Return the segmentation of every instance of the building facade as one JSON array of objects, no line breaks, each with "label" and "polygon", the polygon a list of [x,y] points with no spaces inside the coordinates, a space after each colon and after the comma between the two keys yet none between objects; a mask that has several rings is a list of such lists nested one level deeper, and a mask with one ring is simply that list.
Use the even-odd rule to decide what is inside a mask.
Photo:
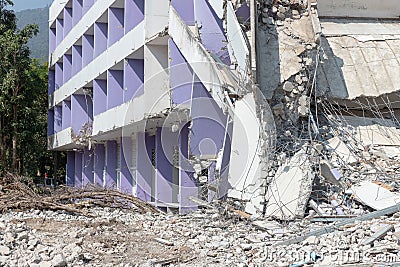
[{"label": "building facade", "polygon": [[229,164],[231,156],[235,101],[250,91],[244,83],[250,71],[249,48],[247,39],[239,22],[247,19],[250,14],[248,5],[215,0],[55,0],[50,9],[50,31],[48,135],[49,149],[68,152],[66,185],[81,187],[91,183],[106,187],[113,187],[153,203],[161,208],[175,208],[185,212],[197,207],[190,197],[206,200],[222,197],[229,188]]}]

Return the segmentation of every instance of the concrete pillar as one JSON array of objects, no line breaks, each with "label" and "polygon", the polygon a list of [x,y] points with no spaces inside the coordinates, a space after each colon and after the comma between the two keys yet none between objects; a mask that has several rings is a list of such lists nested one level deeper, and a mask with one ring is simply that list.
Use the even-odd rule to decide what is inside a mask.
[{"label": "concrete pillar", "polygon": [[64,54],[63,59],[63,83],[67,83],[72,76],[72,55],[70,54]]},{"label": "concrete pillar", "polygon": [[95,1],[96,0],[83,0],[83,15],[87,13],[87,11],[91,8]]},{"label": "concrete pillar", "polygon": [[124,9],[122,8],[114,8],[110,7],[108,11],[108,47],[112,46],[112,45],[120,39],[124,34]]},{"label": "concrete pillar", "polygon": [[94,150],[94,181],[96,185],[103,187],[104,185],[104,177],[103,177],[105,165],[105,146],[102,144],[96,144]]},{"label": "concrete pillar", "polygon": [[117,106],[121,105],[123,102],[123,71],[121,70],[108,70],[107,85],[107,109],[110,109]]},{"label": "concrete pillar", "polygon": [[105,80],[95,79],[93,83],[93,109],[94,115],[97,115],[106,111],[107,109],[107,80]]},{"label": "concrete pillar", "polygon": [[71,151],[68,151],[67,154],[67,158],[66,177],[66,185],[69,186],[74,186],[75,176],[75,152]]},{"label": "concrete pillar", "polygon": [[49,33],[49,54],[53,53],[56,47],[56,28],[50,28]]},{"label": "concrete pillar", "polygon": [[151,162],[152,154],[152,150],[155,149],[155,137],[142,132],[137,134],[137,151],[138,151],[136,176],[137,180],[137,197],[143,200],[148,202],[152,201],[152,195],[151,197],[152,187],[152,178],[154,174],[154,169]]},{"label": "concrete pillar", "polygon": [[63,11],[64,26],[63,29],[64,38],[66,37],[71,30],[73,25],[72,24],[72,8],[65,7]]},{"label": "concrete pillar", "polygon": [[61,62],[57,62],[55,65],[55,90],[59,89],[63,84],[63,63]]},{"label": "concrete pillar", "polygon": [[118,145],[116,141],[107,141],[106,146],[106,168],[105,183],[106,187],[111,188],[116,188],[117,186],[117,174],[118,162],[117,164],[118,158],[118,152],[117,154],[118,149]]},{"label": "concrete pillar", "polygon": [[80,45],[73,45],[72,50],[72,61],[73,65],[72,66],[72,75],[74,75],[81,71],[82,67],[82,46]]},{"label": "concrete pillar", "polygon": [[83,158],[83,177],[82,182],[83,187],[84,187],[88,184],[93,184],[94,182],[94,175],[93,171],[94,165],[94,154],[93,150],[89,150],[86,148],[84,149]]},{"label": "concrete pillar", "polygon": [[63,19],[56,19],[56,46],[58,46],[63,39],[64,35],[63,28]]},{"label": "concrete pillar", "polygon": [[72,20],[73,25],[75,25],[80,21],[82,17],[83,7],[83,0],[72,0],[73,18],[73,22]]},{"label": "concrete pillar", "polygon": [[86,67],[93,59],[94,53],[94,36],[92,35],[88,35],[84,34],[82,37],[82,68]]},{"label": "concrete pillar", "polygon": [[67,100],[64,100],[62,104],[62,130],[63,130],[71,126],[71,101]]},{"label": "concrete pillar", "polygon": [[194,26],[195,24],[194,11],[194,0],[172,0],[172,5],[178,13],[183,20],[185,21],[188,26]]},{"label": "concrete pillar", "polygon": [[138,25],[144,18],[144,0],[125,0],[125,24],[124,22],[125,29],[125,33],[129,32],[130,31]]},{"label": "concrete pillar", "polygon": [[55,70],[49,70],[48,77],[48,95],[51,95],[55,90]]},{"label": "concrete pillar", "polygon": [[83,156],[82,152],[75,151],[75,165],[74,182],[74,186],[77,188],[82,188],[82,180],[83,162]]},{"label": "concrete pillar", "polygon": [[62,129],[62,106],[60,105],[59,107],[57,104],[54,108],[54,132],[56,133],[61,131]]},{"label": "concrete pillar", "polygon": [[47,131],[47,136],[51,136],[54,135],[54,110],[48,110],[48,114]]},{"label": "concrete pillar", "polygon": [[144,60],[138,59],[126,59],[124,66],[124,80],[123,85],[124,83],[123,89],[124,87],[123,94],[123,102],[127,102],[136,97],[144,93],[144,85],[143,87],[144,79]]},{"label": "concrete pillar", "polygon": [[81,130],[85,124],[90,123],[92,122],[93,118],[93,113],[92,98],[89,96],[75,94],[71,96],[71,104],[72,128],[75,135],[79,135]]},{"label": "concrete pillar", "polygon": [[121,137],[121,148],[120,153],[121,151],[120,157],[121,167],[120,165],[121,185],[121,191],[125,193],[131,194],[133,190],[133,176],[131,171],[132,165],[133,153],[136,153],[136,151],[132,151],[133,146],[132,144],[132,140],[131,136],[126,136],[128,137]]},{"label": "concrete pillar", "polygon": [[107,48],[107,43],[108,35],[107,30],[108,32],[108,27],[107,23],[103,23],[97,22],[94,25],[94,58],[95,58],[105,51]]},{"label": "concrete pillar", "polygon": [[229,167],[230,162],[231,148],[233,129],[233,124],[231,121],[226,127],[226,133],[224,142],[223,155],[220,173],[219,193],[219,197],[226,197],[228,192],[229,186],[230,186],[228,181]]}]

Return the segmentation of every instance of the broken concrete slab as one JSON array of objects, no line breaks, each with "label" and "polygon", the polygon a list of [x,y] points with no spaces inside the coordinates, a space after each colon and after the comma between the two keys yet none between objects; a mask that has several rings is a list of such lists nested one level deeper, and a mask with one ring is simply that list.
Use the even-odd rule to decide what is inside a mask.
[{"label": "broken concrete slab", "polygon": [[381,210],[395,205],[400,202],[400,194],[394,193],[383,187],[382,187],[375,183],[368,181],[364,181],[357,185],[351,186],[351,190],[356,199],[362,203],[376,210]]},{"label": "broken concrete slab", "polygon": [[336,153],[339,158],[344,162],[349,164],[353,164],[357,162],[358,162],[356,156],[347,146],[340,138],[336,136],[328,140],[328,142],[327,147],[331,149],[334,153]]}]

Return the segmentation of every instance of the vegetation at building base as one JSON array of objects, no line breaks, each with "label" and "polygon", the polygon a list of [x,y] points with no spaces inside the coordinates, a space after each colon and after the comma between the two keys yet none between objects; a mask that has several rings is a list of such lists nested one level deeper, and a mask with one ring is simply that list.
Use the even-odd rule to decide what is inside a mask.
[{"label": "vegetation at building base", "polygon": [[[18,30],[15,13],[8,8],[13,4],[12,0],[0,0],[0,117],[0,170],[34,177],[43,176],[45,172],[51,172],[55,165],[62,165],[64,156],[59,156],[54,152],[47,151],[47,85],[48,75],[46,63],[42,64],[39,60],[30,58],[29,40],[38,33],[38,26],[32,23]],[[55,156],[60,159],[55,161]]]}]

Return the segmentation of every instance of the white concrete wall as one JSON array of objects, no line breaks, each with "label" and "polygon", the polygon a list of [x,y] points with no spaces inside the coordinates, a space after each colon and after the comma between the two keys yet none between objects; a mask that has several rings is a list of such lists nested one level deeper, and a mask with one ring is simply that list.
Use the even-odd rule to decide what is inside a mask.
[{"label": "white concrete wall", "polygon": [[72,143],[72,127],[69,127],[53,135],[48,137],[48,148],[51,149],[55,149],[63,147],[68,145]]},{"label": "white concrete wall", "polygon": [[61,12],[65,6],[68,2],[67,0],[54,0],[52,4],[49,9],[49,25],[52,25],[53,23]]}]

